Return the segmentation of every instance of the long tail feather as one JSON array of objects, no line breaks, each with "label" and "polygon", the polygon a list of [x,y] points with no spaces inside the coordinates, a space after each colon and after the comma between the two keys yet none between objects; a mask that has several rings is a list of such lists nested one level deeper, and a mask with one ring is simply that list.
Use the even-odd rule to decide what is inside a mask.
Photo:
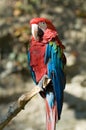
[{"label": "long tail feather", "polygon": [[57,112],[57,107],[56,102],[52,108],[51,108],[48,103],[46,99],[46,126],[47,130],[55,130],[56,126],[56,122],[58,117]]}]

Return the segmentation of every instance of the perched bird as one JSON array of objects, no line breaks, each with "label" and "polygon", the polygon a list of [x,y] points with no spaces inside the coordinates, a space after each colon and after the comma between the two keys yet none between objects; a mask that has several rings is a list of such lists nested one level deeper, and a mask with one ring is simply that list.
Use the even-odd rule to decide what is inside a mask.
[{"label": "perched bird", "polygon": [[[66,81],[64,71],[64,65],[66,64],[66,60],[65,56],[63,52],[64,48],[65,48],[61,41],[59,40],[58,35],[58,34],[55,27],[54,26],[51,21],[45,18],[33,18],[30,22],[31,30],[32,34],[32,38],[30,43],[30,47],[28,51],[28,64],[29,64],[32,77],[35,83],[39,85],[39,87],[41,86],[43,90],[43,93],[41,94],[45,101],[46,107],[46,124],[47,130],[55,130],[56,126],[56,122],[60,119],[61,111],[62,111],[63,99],[63,92],[65,87]],[[43,81],[43,77],[47,77],[48,78],[52,80],[46,88],[43,88],[43,83],[40,84],[41,81]]]}]

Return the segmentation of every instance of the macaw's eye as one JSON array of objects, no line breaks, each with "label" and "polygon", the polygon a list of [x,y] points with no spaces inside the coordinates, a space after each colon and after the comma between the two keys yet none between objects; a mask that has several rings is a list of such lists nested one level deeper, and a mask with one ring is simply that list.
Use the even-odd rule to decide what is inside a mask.
[{"label": "macaw's eye", "polygon": [[46,24],[45,22],[39,22],[39,26],[42,26]]},{"label": "macaw's eye", "polygon": [[47,27],[46,23],[44,22],[39,22],[39,24],[38,24],[40,28],[41,28],[44,32]]},{"label": "macaw's eye", "polygon": [[45,23],[46,22],[42,22],[43,26]]}]

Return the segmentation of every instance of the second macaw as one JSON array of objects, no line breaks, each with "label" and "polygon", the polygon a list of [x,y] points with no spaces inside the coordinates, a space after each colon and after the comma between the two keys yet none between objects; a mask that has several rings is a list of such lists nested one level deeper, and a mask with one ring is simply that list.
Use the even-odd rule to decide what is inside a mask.
[{"label": "second macaw", "polygon": [[58,34],[55,27],[54,26],[51,21],[45,18],[33,18],[30,22],[31,29],[32,33],[32,38],[30,43],[30,47],[28,53],[28,62],[29,64],[32,77],[35,83],[39,85],[40,82],[44,76],[46,76],[51,79],[51,82],[47,88],[43,89],[44,93],[44,97],[46,104],[46,124],[47,130],[55,130],[56,126],[56,121],[60,119],[61,111],[62,111],[63,99],[63,93],[65,86],[66,81],[64,71],[64,66],[66,63],[66,59],[64,54],[63,51],[65,47],[64,46],[61,42],[58,37]]}]

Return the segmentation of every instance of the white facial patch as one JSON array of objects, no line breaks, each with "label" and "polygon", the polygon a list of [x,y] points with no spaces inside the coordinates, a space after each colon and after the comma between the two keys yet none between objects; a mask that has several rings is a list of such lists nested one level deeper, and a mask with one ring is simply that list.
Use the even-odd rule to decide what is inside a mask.
[{"label": "white facial patch", "polygon": [[44,32],[46,30],[47,26],[48,25],[44,22],[39,22],[38,24],[39,28],[41,28]]}]

